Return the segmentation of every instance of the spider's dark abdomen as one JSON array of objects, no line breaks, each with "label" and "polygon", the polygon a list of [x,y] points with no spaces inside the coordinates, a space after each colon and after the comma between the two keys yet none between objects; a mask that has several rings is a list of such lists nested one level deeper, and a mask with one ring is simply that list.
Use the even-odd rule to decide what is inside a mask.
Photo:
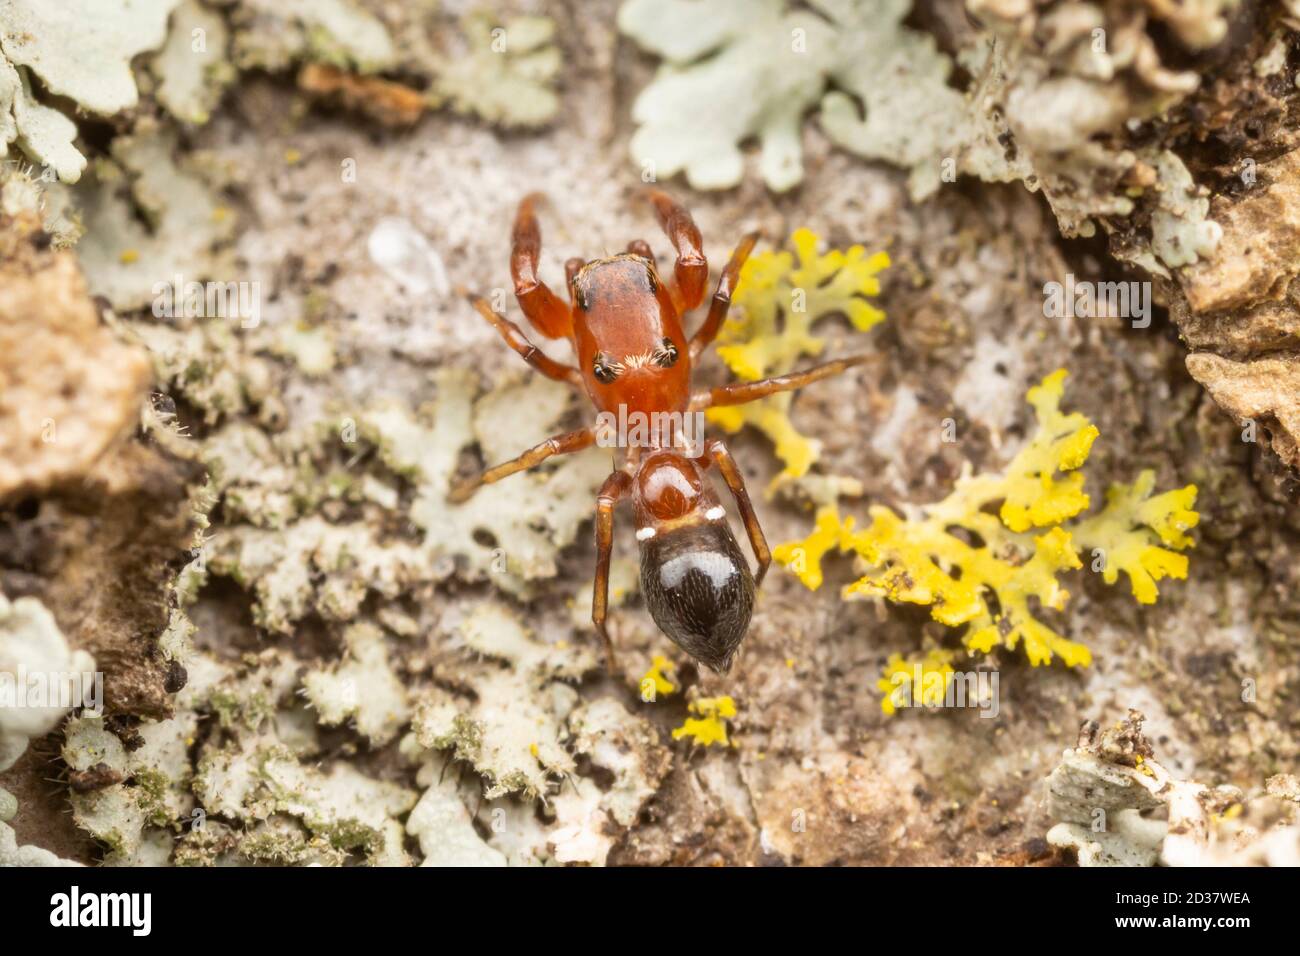
[{"label": "spider's dark abdomen", "polygon": [[650,614],[662,631],[692,657],[719,673],[727,673],[747,630],[753,609],[755,586],[747,562],[724,520],[680,526],[641,541],[641,584]]}]

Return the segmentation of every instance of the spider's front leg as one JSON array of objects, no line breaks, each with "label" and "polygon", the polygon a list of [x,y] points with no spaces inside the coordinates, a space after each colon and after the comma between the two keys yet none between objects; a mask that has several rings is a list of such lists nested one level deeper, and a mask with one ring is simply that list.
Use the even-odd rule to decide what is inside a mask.
[{"label": "spider's front leg", "polygon": [[637,239],[630,242],[627,247],[627,252],[640,256],[653,263],[657,262],[652,250],[648,243],[644,240]]},{"label": "spider's front leg", "polygon": [[541,233],[534,207],[541,194],[530,194],[522,200],[518,209],[512,235],[511,270],[516,298],[522,310],[534,327],[548,338],[568,337],[572,331],[572,318],[569,309],[537,275],[541,249]]},{"label": "spider's front leg", "polygon": [[[657,190],[650,190],[648,194],[660,226],[669,238],[677,254],[670,291],[674,304],[682,315],[702,304],[708,274],[708,264],[702,250],[702,237],[689,212],[667,194]],[[757,241],[758,233],[754,232],[743,237],[724,269],[704,323],[690,341],[691,358],[695,360],[716,337],[727,314],[740,270]],[[629,250],[650,258],[647,246],[644,251],[635,247]],[[633,245],[646,246],[642,241]]]},{"label": "spider's front leg", "polygon": [[677,256],[674,268],[674,279],[669,285],[670,295],[679,313],[684,314],[696,308],[703,299],[708,273],[708,263],[702,249],[702,236],[688,210],[663,191],[652,189],[647,194],[661,228],[671,241]]},{"label": "spider's front leg", "polygon": [[705,321],[692,338],[690,344],[691,357],[694,362],[717,336],[728,313],[733,293],[737,284],[740,271],[752,250],[758,238],[758,232],[752,232],[743,237],[724,269],[713,297]]},{"label": "spider's front leg", "polygon": [[584,388],[581,375],[577,369],[553,360],[532,344],[524,333],[516,324],[494,310],[488,302],[480,297],[472,297],[471,302],[479,313],[497,330],[507,344],[532,367],[545,376],[554,380],[566,382],[580,390]]}]

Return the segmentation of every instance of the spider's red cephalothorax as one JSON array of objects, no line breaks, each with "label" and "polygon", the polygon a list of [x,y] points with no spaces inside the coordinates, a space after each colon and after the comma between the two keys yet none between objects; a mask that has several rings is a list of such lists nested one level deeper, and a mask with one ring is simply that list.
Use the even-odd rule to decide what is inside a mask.
[{"label": "spider's red cephalothorax", "polygon": [[[642,587],[650,613],[662,631],[694,658],[720,673],[728,672],[748,627],[756,592],[772,558],[737,465],[721,439],[703,441],[691,425],[706,407],[742,404],[829,377],[865,360],[859,357],[827,363],[797,374],[691,392],[691,368],[721,329],[740,270],[757,240],[756,233],[743,238],[723,270],[704,322],[688,340],[682,317],[702,303],[709,271],[699,231],[687,210],[659,190],[648,193],[659,224],[677,252],[672,278],[663,280],[647,242],[634,240],[625,253],[588,262],[575,258],[565,263],[569,302],[562,302],[537,275],[541,241],[532,194],[521,202],[514,226],[511,268],[517,300],[533,328],[548,338],[568,338],[578,359],[577,368],[554,361],[532,345],[518,326],[476,297],[474,307],[530,365],[543,374],[582,389],[599,411],[597,423],[549,440],[456,486],[449,497],[455,502],[467,500],[479,486],[531,468],[554,455],[576,452],[613,436],[622,457],[598,494],[596,525],[597,560],[592,617],[612,668],[613,648],[606,627],[614,507],[624,495],[632,498],[640,548]],[[753,576],[705,474],[715,464],[736,502],[759,566]]]}]

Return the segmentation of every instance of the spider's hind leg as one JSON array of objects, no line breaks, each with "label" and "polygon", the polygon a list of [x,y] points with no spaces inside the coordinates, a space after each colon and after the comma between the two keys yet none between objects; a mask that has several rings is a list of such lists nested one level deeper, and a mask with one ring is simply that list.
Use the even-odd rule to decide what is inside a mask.
[{"label": "spider's hind leg", "polygon": [[772,562],[772,555],[738,466],[724,442],[718,439],[711,439],[706,444],[706,465],[716,463],[736,503],[758,565],[758,570],[755,576],[755,588],[759,588]]},{"label": "spider's hind leg", "polygon": [[607,478],[598,494],[596,525],[597,562],[593,588],[592,617],[593,624],[604,645],[607,668],[610,673],[615,672],[615,658],[613,644],[606,627],[610,568],[612,554],[614,509],[619,499],[627,490],[631,483],[630,475],[622,471],[616,471]]}]

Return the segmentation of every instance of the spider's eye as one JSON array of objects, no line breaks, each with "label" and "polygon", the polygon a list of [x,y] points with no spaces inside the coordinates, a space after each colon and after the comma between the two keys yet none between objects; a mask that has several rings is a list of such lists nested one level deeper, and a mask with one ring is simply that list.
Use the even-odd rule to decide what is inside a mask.
[{"label": "spider's eye", "polygon": [[598,382],[605,384],[610,384],[617,378],[617,369],[607,362],[603,355],[598,354],[594,359],[593,366],[593,373]]},{"label": "spider's eye", "polygon": [[672,367],[678,361],[678,349],[670,338],[665,337],[655,355],[656,364],[664,368]]}]

